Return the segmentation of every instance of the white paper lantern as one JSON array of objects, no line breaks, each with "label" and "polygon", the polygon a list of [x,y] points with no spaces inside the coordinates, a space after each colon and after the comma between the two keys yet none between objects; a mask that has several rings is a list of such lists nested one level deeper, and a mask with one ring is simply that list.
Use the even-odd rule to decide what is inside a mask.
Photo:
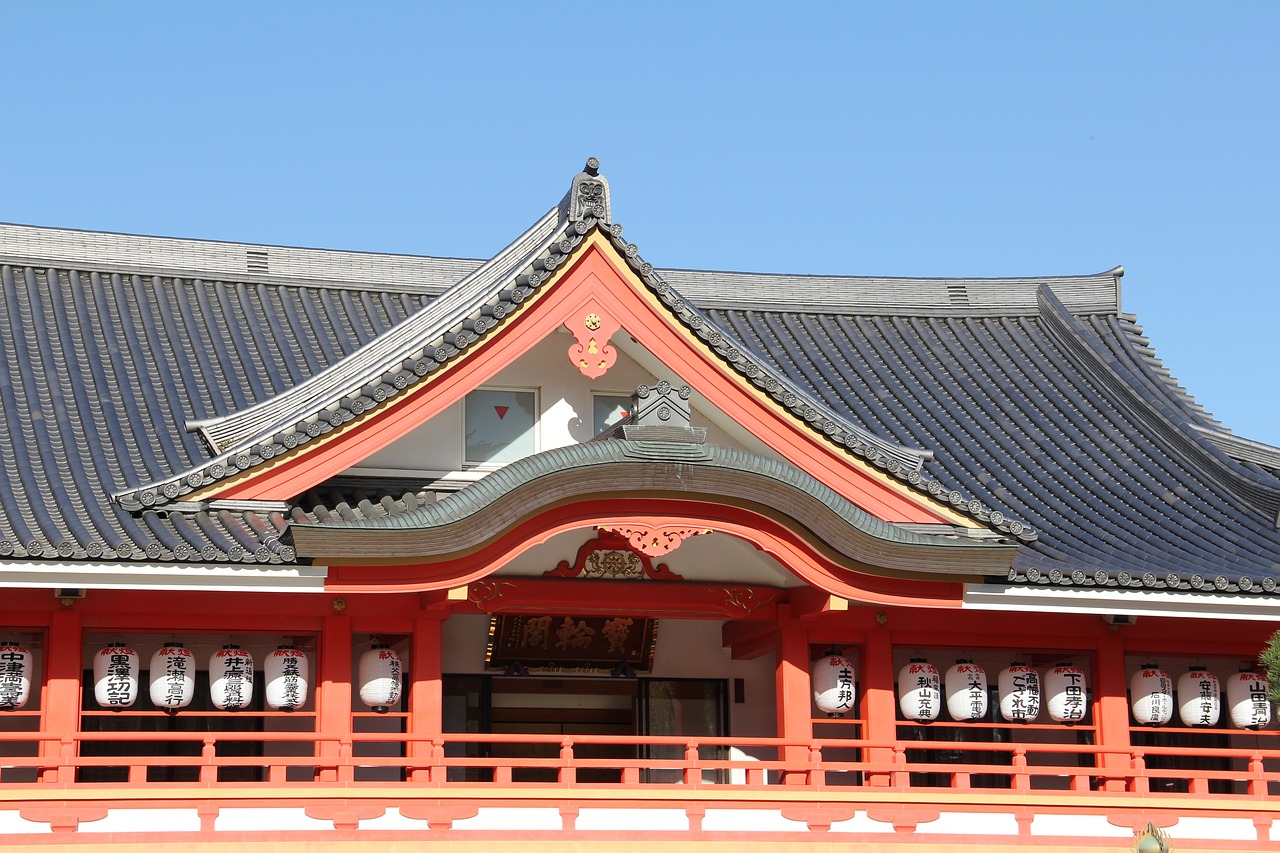
[{"label": "white paper lantern", "polygon": [[193,654],[180,643],[171,642],[155,652],[150,661],[150,699],[154,705],[168,712],[173,712],[190,704],[194,696],[195,664]]},{"label": "white paper lantern", "polygon": [[23,707],[29,702],[33,669],[33,658],[31,652],[14,641],[0,642],[0,710],[15,710]]},{"label": "white paper lantern", "polygon": [[1025,723],[1034,721],[1039,714],[1041,703],[1041,686],[1039,674],[1035,669],[1015,660],[1010,666],[1002,670],[998,678],[999,704],[1001,715],[1005,721]]},{"label": "white paper lantern", "polygon": [[1185,726],[1217,726],[1221,709],[1220,686],[1217,676],[1201,667],[1193,667],[1179,678],[1177,684],[1177,698],[1179,705],[1179,718]]},{"label": "white paper lantern", "polygon": [[359,667],[360,679],[360,697],[363,703],[379,713],[384,713],[399,701],[401,692],[401,660],[397,652],[386,644],[375,643],[371,648],[362,654]]},{"label": "white paper lantern", "polygon": [[826,656],[814,662],[811,673],[811,681],[815,706],[829,717],[841,717],[855,706],[855,667],[851,660],[839,654],[838,650],[831,649]]},{"label": "white paper lantern", "polygon": [[307,702],[309,675],[309,666],[306,654],[290,645],[285,644],[278,647],[264,662],[265,692],[266,705],[275,710],[291,711],[303,706]]},{"label": "white paper lantern", "polygon": [[103,648],[94,656],[93,665],[95,701],[103,708],[116,709],[131,707],[137,699],[139,683],[139,659],[136,650],[121,644],[112,644]]},{"label": "white paper lantern", "polygon": [[958,659],[955,665],[949,668],[944,677],[948,712],[952,719],[958,721],[976,721],[985,718],[988,708],[987,677],[984,669],[969,659]]},{"label": "white paper lantern", "polygon": [[231,711],[241,710],[251,704],[253,696],[254,664],[252,656],[248,651],[234,644],[227,644],[212,654],[209,661],[209,676],[211,701],[217,709]]},{"label": "white paper lantern", "polygon": [[1044,691],[1047,696],[1048,714],[1053,721],[1071,724],[1085,719],[1088,710],[1087,685],[1084,670],[1067,663],[1061,663],[1046,672],[1044,680]]},{"label": "white paper lantern", "polygon": [[1237,728],[1254,729],[1267,727],[1271,720],[1271,704],[1268,698],[1270,683],[1265,677],[1250,670],[1242,670],[1227,678],[1227,695],[1232,725]]},{"label": "white paper lantern", "polygon": [[1173,707],[1173,683],[1169,675],[1153,662],[1144,662],[1130,679],[1130,694],[1133,717],[1139,724],[1156,726],[1166,724],[1171,720]]},{"label": "white paper lantern", "polygon": [[901,712],[906,719],[918,722],[929,722],[938,718],[941,701],[940,681],[938,668],[922,658],[914,658],[899,671],[898,680]]}]

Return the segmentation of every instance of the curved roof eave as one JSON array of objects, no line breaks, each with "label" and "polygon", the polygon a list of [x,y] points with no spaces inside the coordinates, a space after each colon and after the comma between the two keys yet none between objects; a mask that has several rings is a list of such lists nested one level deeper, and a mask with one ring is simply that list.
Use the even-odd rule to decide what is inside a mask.
[{"label": "curved roof eave", "polygon": [[608,495],[612,501],[633,497],[655,497],[688,502],[740,506],[760,515],[779,516],[785,525],[853,563],[906,574],[1001,575],[1010,567],[1018,545],[1001,538],[972,538],[955,530],[946,535],[930,535],[875,518],[792,464],[725,446],[617,439],[606,439],[544,452],[516,461],[439,502],[383,518],[315,524],[292,523],[287,534],[300,556],[333,561],[409,561],[431,559],[472,550],[503,530],[552,507]]}]

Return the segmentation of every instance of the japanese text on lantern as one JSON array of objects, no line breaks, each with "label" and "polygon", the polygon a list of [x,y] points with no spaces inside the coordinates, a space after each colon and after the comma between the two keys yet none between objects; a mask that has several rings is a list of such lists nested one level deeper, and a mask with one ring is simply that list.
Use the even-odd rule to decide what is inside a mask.
[{"label": "japanese text on lantern", "polygon": [[26,656],[21,650],[6,646],[0,653],[0,707],[13,707],[23,699]]},{"label": "japanese text on lantern", "polygon": [[165,700],[167,705],[176,705],[181,704],[184,698],[184,692],[191,657],[186,651],[180,648],[165,647],[158,651],[164,660],[164,676],[166,688]]},{"label": "japanese text on lantern", "polygon": [[123,653],[116,649],[109,648],[103,650],[101,654],[109,656],[109,660],[106,672],[106,687],[108,703],[114,705],[125,705],[131,701],[131,681],[132,675],[131,658],[129,654]]},{"label": "japanese text on lantern", "polygon": [[1066,680],[1064,691],[1065,696],[1062,704],[1063,712],[1063,718],[1067,720],[1082,720],[1085,715],[1085,697],[1083,685],[1083,673],[1071,667],[1061,667],[1056,669],[1055,673],[1062,675]]}]

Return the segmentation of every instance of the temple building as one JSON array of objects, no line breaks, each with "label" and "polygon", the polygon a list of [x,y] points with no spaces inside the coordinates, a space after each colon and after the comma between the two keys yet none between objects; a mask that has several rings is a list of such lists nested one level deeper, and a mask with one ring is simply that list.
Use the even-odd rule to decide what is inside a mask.
[{"label": "temple building", "polygon": [[489,260],[372,254],[0,225],[0,843],[14,848],[238,850],[266,843],[324,850],[495,849],[685,850],[711,842],[793,851],[864,850],[1280,850],[1280,744],[1259,656],[1280,617],[1280,450],[1230,433],[1173,380],[1120,300],[1121,268],[1088,275],[1007,279],[866,278],[659,269],[614,219],[609,185],[593,158],[551,209]]}]

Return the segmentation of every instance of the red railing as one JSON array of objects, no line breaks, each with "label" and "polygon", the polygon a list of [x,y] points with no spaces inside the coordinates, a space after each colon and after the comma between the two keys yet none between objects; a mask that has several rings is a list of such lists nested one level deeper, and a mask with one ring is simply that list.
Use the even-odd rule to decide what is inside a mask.
[{"label": "red railing", "polygon": [[1280,793],[1280,749],[1248,749],[1136,746],[1118,750],[1085,744],[940,741],[880,742],[856,738],[791,741],[775,738],[656,737],[457,734],[420,738],[399,733],[363,733],[334,738],[310,732],[88,732],[72,733],[0,732],[0,785],[76,786],[163,781],[178,785],[265,784],[284,787],[371,782],[434,786],[593,787],[761,788],[780,784],[822,789],[988,790],[994,798],[1008,793],[1109,791],[1147,797],[1164,794],[1258,798]]}]

